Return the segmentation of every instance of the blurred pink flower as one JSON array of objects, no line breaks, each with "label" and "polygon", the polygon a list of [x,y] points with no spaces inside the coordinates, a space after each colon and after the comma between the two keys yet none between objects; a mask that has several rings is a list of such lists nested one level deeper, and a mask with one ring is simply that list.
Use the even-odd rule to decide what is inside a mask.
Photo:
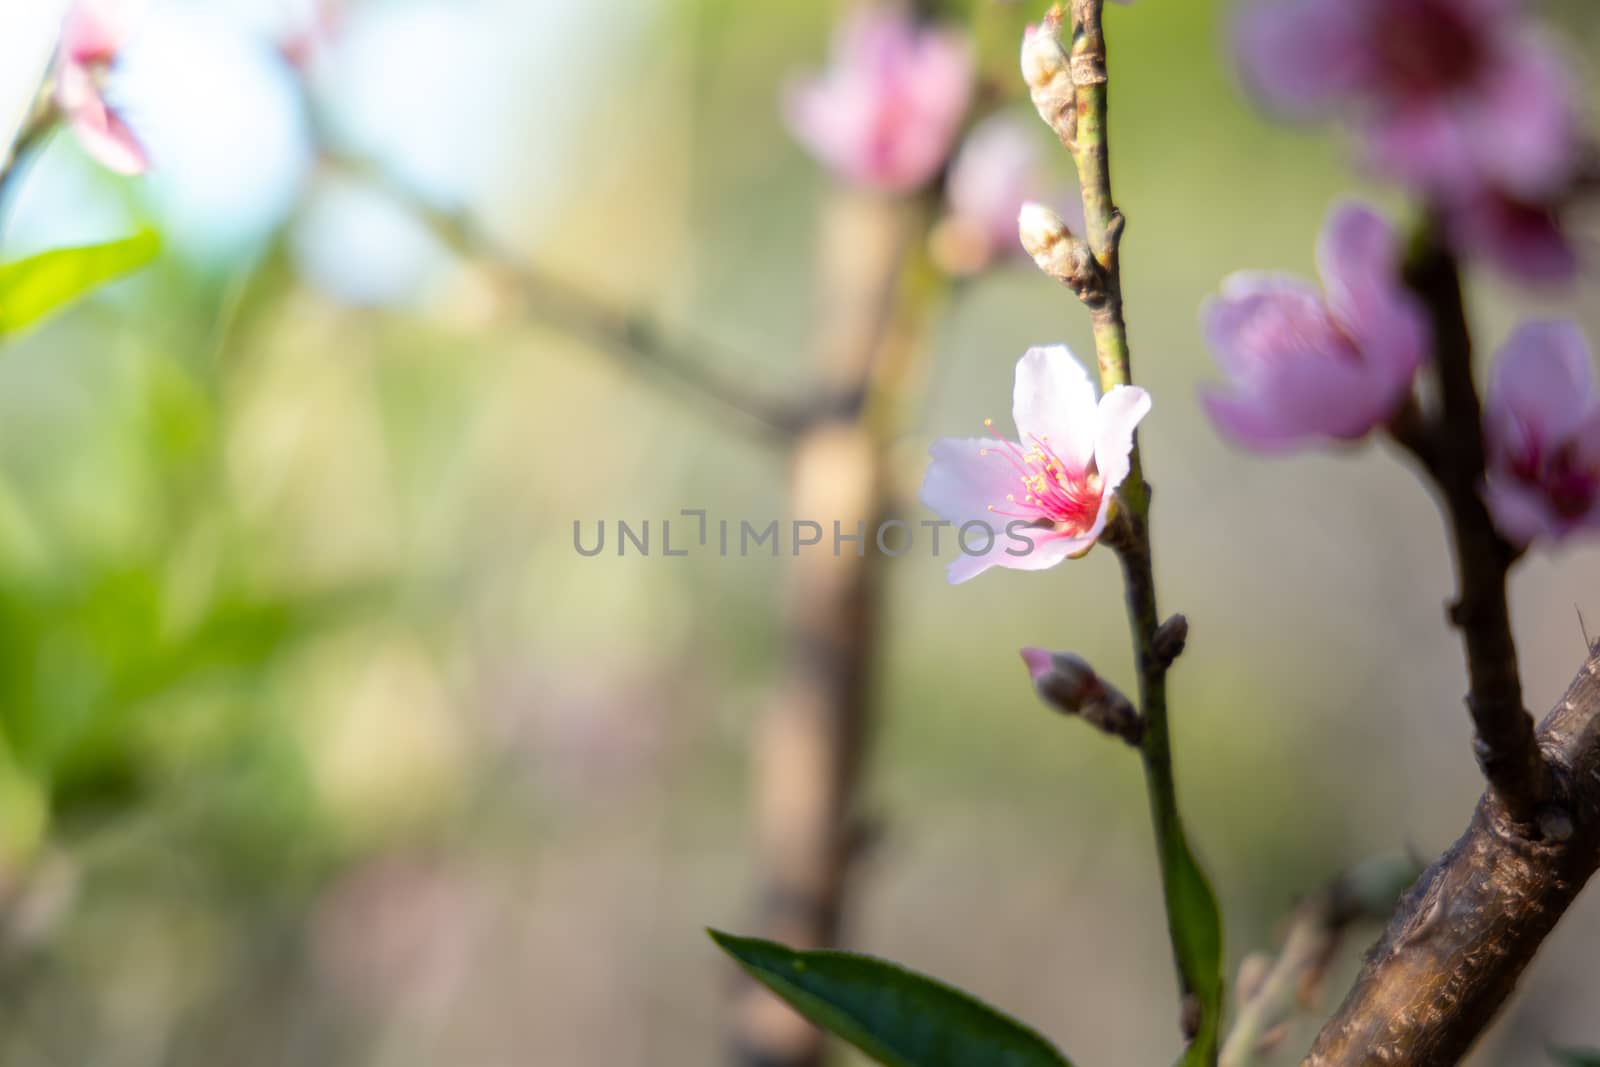
[{"label": "blurred pink flower", "polygon": [[[946,212],[934,233],[935,256],[943,267],[957,273],[973,273],[1008,255],[1021,255],[1023,249],[1018,238],[1017,217],[1024,203],[1041,198],[1042,155],[1034,126],[1017,116],[1001,114],[986,118],[970,131],[957,151],[946,181]],[[1081,227],[1081,206],[1075,198],[1061,197],[1064,212]]]},{"label": "blurred pink flower", "polygon": [[1278,450],[1318,438],[1354,439],[1386,421],[1405,399],[1417,370],[1428,356],[1429,340],[1425,314],[1399,277],[1399,245],[1391,225],[1365,205],[1346,202],[1331,211],[1316,252],[1327,296],[1307,282],[1288,276],[1247,273],[1233,275],[1224,282],[1221,296],[1208,301],[1203,310],[1204,329],[1215,359],[1230,380],[1226,390],[1204,390],[1201,399],[1215,423],[1235,441],[1257,450]]},{"label": "blurred pink flower", "polygon": [[1354,105],[1372,163],[1381,171],[1434,191],[1486,183],[1525,198],[1539,198],[1557,191],[1568,179],[1578,156],[1578,97],[1555,48],[1524,22],[1520,0],[1263,0],[1247,10],[1238,23],[1238,49],[1247,80],[1274,106],[1289,113],[1313,114],[1341,104]]},{"label": "blurred pink flower", "polygon": [[923,26],[899,8],[875,7],[850,16],[836,34],[829,68],[824,73],[791,84],[784,95],[784,114],[793,135],[821,161],[851,182],[895,193],[913,190],[929,182],[946,163],[972,97],[975,68],[970,42],[962,33]]},{"label": "blurred pink flower", "polygon": [[1590,350],[1578,326],[1568,321],[1526,323],[1515,331],[1502,348],[1493,369],[1484,415],[1487,465],[1484,499],[1502,535],[1523,546],[1537,539],[1559,540],[1578,530],[1600,528],[1600,397],[1595,396]]},{"label": "blurred pink flower", "polygon": [[1445,218],[1452,244],[1464,253],[1481,256],[1514,280],[1537,283],[1556,283],[1574,280],[1580,269],[1578,250],[1562,223],[1560,206],[1555,203],[1537,203],[1525,201],[1499,190],[1482,187],[1445,199]]},{"label": "blurred pink flower", "polygon": [[89,155],[110,170],[130,176],[148,170],[148,158],[142,145],[119,113],[108,103],[103,88],[104,79],[132,32],[140,5],[134,0],[77,0],[63,22],[55,97],[57,107]]},{"label": "blurred pink flower", "polygon": [[991,427],[989,438],[941,438],[933,444],[920,498],[923,504],[958,526],[981,522],[994,534],[983,553],[962,554],[948,566],[950,582],[961,583],[994,566],[1026,570],[1042,570],[1090,551],[1104,529],[1116,490],[1128,474],[1135,427],[1152,406],[1147,392],[1134,386],[1118,386],[1098,400],[1084,368],[1064,345],[1030,348],[1016,366],[1013,415],[1021,443],[1004,440]]}]

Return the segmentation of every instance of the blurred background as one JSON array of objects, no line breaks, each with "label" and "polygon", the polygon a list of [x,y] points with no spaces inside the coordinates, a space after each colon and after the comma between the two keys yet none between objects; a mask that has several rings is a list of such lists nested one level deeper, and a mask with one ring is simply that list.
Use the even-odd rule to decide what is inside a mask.
[{"label": "blurred background", "polygon": [[[686,506],[761,523],[787,515],[790,466],[780,453],[525,310],[495,271],[461,253],[365,174],[319,161],[319,137],[380,165],[435,203],[470,212],[503,248],[602,301],[698,339],[716,372],[784,396],[811,380],[818,222],[832,183],[783,129],[776,105],[787,79],[824,61],[833,5],[722,0],[371,0],[341,5],[329,31],[300,39],[308,13],[287,0],[155,0],[115,86],[155,163],[146,179],[114,179],[59,136],[17,189],[4,224],[4,258],[154,224],[167,242],[159,263],[10,344],[0,360],[0,1063],[14,1067],[251,1064],[671,1065],[719,1062],[734,974],[702,929],[752,927],[752,741],[782,665],[786,557],[578,555],[572,524],[670,518]],[[1310,273],[1314,234],[1334,197],[1363,187],[1337,134],[1267,122],[1231,74],[1223,0],[1147,0],[1110,11],[1117,196],[1130,221],[1123,257],[1136,370],[1156,401],[1141,438],[1158,495],[1154,531],[1163,606],[1189,615],[1191,643],[1172,680],[1177,768],[1191,833],[1223,898],[1229,961],[1271,944],[1295,898],[1370,853],[1404,847],[1431,858],[1460,832],[1478,795],[1458,642],[1443,620],[1452,579],[1439,516],[1408,468],[1384,445],[1264,461],[1223,444],[1194,400],[1213,370],[1197,331],[1197,306],[1227,272],[1250,266]],[[1139,768],[1128,751],[1039,707],[1015,655],[1022,644],[1076,649],[1119,683],[1133,683],[1115,561],[1107,551],[1043,575],[999,570],[955,588],[921,550],[885,564],[864,806],[882,826],[854,879],[843,940],[960,984],[1040,1027],[1083,1065],[1167,1063],[1178,1051],[1174,988]],[[1012,365],[1031,343],[1092,347],[1082,309],[1029,265],[1010,263],[957,284],[929,322],[926,391],[889,466],[914,489],[929,440],[1008,423]],[[1474,1063],[1539,1063],[1546,1042],[1600,1045],[1593,957],[1600,903],[1591,890],[1551,940]],[[1513,603],[1530,707],[1556,701],[1585,653],[1578,611],[1600,632],[1600,551],[1580,544],[1519,568]],[[1566,308],[1600,341],[1599,274],[1570,293],[1534,295],[1484,274],[1472,278],[1472,310],[1486,351],[1530,311]],[[1600,31],[1584,0],[1547,4],[1599,106]],[[1030,5],[975,2],[988,66],[1008,77]],[[1071,164],[1035,122],[1044,156],[1066,182]],[[1353,944],[1323,1014],[1353,971]]]}]

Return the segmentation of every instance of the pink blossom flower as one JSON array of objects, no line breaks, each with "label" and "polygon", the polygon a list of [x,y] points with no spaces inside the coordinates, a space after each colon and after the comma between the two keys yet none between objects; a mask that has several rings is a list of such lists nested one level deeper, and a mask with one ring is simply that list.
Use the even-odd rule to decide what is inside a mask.
[{"label": "pink blossom flower", "polygon": [[1541,538],[1559,540],[1579,530],[1600,528],[1600,398],[1595,395],[1590,352],[1580,329],[1569,321],[1525,323],[1504,344],[1493,368],[1484,417],[1487,469],[1483,497],[1502,536],[1520,546]]},{"label": "pink blossom flower", "polygon": [[791,85],[784,96],[784,114],[794,136],[825,164],[851,182],[882,190],[905,193],[931,181],[948,159],[972,96],[975,68],[970,42],[960,33],[923,26],[899,8],[874,7],[849,17],[838,30],[828,71]]},{"label": "pink blossom flower", "polygon": [[1522,197],[1538,198],[1564,185],[1579,154],[1577,95],[1556,50],[1524,21],[1520,0],[1264,0],[1247,10],[1238,25],[1239,52],[1246,77],[1271,105],[1290,113],[1317,113],[1341,104],[1352,105],[1373,164],[1384,173],[1439,191],[1484,182]]},{"label": "pink blossom flower", "polygon": [[[960,528],[961,555],[948,566],[949,581],[959,584],[996,565],[1024,570],[1042,570],[1089,551],[1104,530],[1116,490],[1128,474],[1135,427],[1150,409],[1151,399],[1143,389],[1120,385],[1098,400],[1084,368],[1065,346],[1031,347],[1016,366],[1013,414],[1020,442],[1000,438],[989,420],[990,438],[941,438],[932,445],[920,499],[925,505]],[[971,525],[989,536],[967,538],[963,533]]]},{"label": "pink blossom flower", "polygon": [[1327,295],[1296,277],[1243,273],[1225,280],[1221,296],[1208,301],[1202,313],[1209,346],[1230,381],[1227,389],[1205,391],[1201,399],[1217,426],[1239,443],[1260,450],[1277,450],[1320,438],[1355,439],[1386,421],[1408,395],[1415,373],[1428,355],[1429,335],[1425,314],[1399,278],[1399,247],[1395,233],[1386,221],[1363,204],[1345,203],[1331,211],[1316,252]]},{"label": "pink blossom flower", "polygon": [[55,97],[57,107],[87,153],[108,169],[126,175],[140,174],[148,168],[147,154],[129,126],[106,99],[102,83],[130,35],[136,20],[137,6],[132,0],[77,0],[64,20],[60,50]]}]

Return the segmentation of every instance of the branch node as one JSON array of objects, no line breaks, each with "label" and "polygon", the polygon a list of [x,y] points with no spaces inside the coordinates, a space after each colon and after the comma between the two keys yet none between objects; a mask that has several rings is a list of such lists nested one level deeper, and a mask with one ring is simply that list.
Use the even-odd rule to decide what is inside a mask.
[{"label": "branch node", "polygon": [[1072,0],[1072,41],[1070,53],[1070,70],[1074,85],[1081,88],[1107,84],[1108,80],[1105,43],[1098,16],[1098,7],[1103,0]]}]

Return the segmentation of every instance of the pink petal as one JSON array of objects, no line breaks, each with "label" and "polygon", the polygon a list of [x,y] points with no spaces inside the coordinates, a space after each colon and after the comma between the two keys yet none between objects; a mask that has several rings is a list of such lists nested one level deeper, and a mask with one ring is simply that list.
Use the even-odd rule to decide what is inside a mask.
[{"label": "pink petal", "polygon": [[1029,672],[1031,679],[1036,682],[1042,677],[1053,669],[1053,656],[1051,652],[1037,647],[1025,647],[1020,650],[1020,654]]},{"label": "pink petal", "polygon": [[1578,462],[1583,466],[1600,474],[1600,402],[1592,405],[1573,436],[1572,443]]},{"label": "pink petal", "polygon": [[1287,362],[1261,384],[1264,400],[1279,409],[1286,425],[1300,426],[1307,433],[1345,440],[1355,440],[1383,424],[1398,409],[1405,394],[1404,383],[1397,383],[1385,368],[1338,358],[1328,358],[1299,362]]},{"label": "pink petal", "polygon": [[61,52],[68,62],[84,64],[109,64],[130,38],[143,5],[127,0],[76,0],[62,24]]},{"label": "pink petal", "polygon": [[1428,355],[1430,328],[1423,308],[1399,278],[1400,245],[1391,225],[1373,209],[1352,201],[1339,204],[1331,213],[1318,243],[1317,258],[1334,316],[1359,343],[1364,359],[1396,386],[1410,382]]},{"label": "pink petal", "polygon": [[1244,80],[1273,107],[1294,114],[1315,113],[1326,109],[1336,98],[1361,86],[1368,78],[1371,64],[1364,45],[1361,5],[1343,0],[1271,0],[1248,7],[1237,19],[1234,36]]},{"label": "pink petal", "polygon": [[998,527],[1003,526],[1005,519],[996,517],[989,508],[1005,503],[1008,494],[1014,494],[1019,484],[1017,471],[1005,454],[1001,443],[989,438],[945,438],[937,439],[930,448],[930,461],[918,499],[927,507],[955,525],[977,519]]},{"label": "pink petal", "polygon": [[85,110],[103,109],[104,105],[94,73],[89,67],[79,63],[67,61],[59,64],[54,95],[59,109],[69,115]]},{"label": "pink petal", "polygon": [[1397,405],[1405,384],[1388,367],[1368,362],[1329,318],[1327,309],[1307,290],[1270,278],[1265,286],[1249,291],[1250,278],[1234,278],[1228,296],[1208,302],[1204,310],[1207,336],[1218,362],[1233,380],[1230,391],[1205,395],[1202,400],[1218,425],[1238,442],[1257,448],[1273,449],[1320,436],[1354,439],[1382,422]]},{"label": "pink petal", "polygon": [[951,133],[964,116],[971,96],[975,74],[975,56],[969,39],[965,34],[949,30],[919,30],[914,38],[914,50],[905,73],[905,91],[920,111],[945,133]]},{"label": "pink petal", "polygon": [[1235,443],[1255,451],[1264,453],[1286,451],[1303,443],[1306,439],[1303,433],[1283,424],[1280,413],[1262,404],[1255,398],[1208,387],[1203,389],[1200,396],[1201,404],[1212,421],[1224,435]]},{"label": "pink petal", "polygon": [[126,175],[137,175],[148,169],[148,157],[131,129],[116,111],[106,104],[90,71],[82,65],[68,62],[59,67],[56,94],[57,104],[86,152],[107,169]]},{"label": "pink petal", "polygon": [[1318,241],[1317,260],[1331,306],[1337,315],[1349,322],[1360,322],[1364,317],[1388,309],[1398,272],[1397,243],[1393,229],[1385,219],[1367,205],[1354,201],[1344,201],[1332,208]]},{"label": "pink petal", "polygon": [[1492,372],[1485,419],[1491,440],[1507,444],[1524,440],[1551,445],[1564,441],[1575,433],[1595,405],[1590,352],[1581,330],[1571,321],[1543,321],[1524,324],[1516,329],[1501,349]]},{"label": "pink petal", "polygon": [[1318,338],[1311,350],[1319,350],[1326,343],[1328,330],[1327,315],[1320,294],[1306,282],[1291,276],[1239,271],[1223,280],[1221,296],[1207,299],[1202,306],[1202,324],[1205,337],[1217,363],[1230,378],[1246,381],[1257,379],[1277,363],[1287,344],[1303,347],[1313,338]]},{"label": "pink petal", "polygon": [[89,155],[106,168],[121,175],[134,176],[146,172],[149,168],[148,155],[134,133],[117,112],[105,108],[98,117],[84,114],[73,117],[72,127],[81,144]]},{"label": "pink petal", "polygon": [[821,161],[834,169],[844,171],[854,168],[857,162],[853,149],[870,118],[867,109],[869,102],[862,93],[852,97],[839,92],[827,83],[817,78],[791,81],[785,88],[782,98],[782,114],[792,135]]},{"label": "pink petal", "polygon": [[1372,166],[1381,173],[1435,189],[1451,189],[1477,180],[1479,173],[1477,154],[1462,123],[1445,98],[1429,97],[1408,103],[1385,102],[1366,123],[1367,156]]},{"label": "pink petal", "polygon": [[970,100],[975,73],[970,45],[962,35],[921,27],[900,9],[879,6],[864,10],[844,22],[836,35],[827,72],[790,85],[783,100],[784,115],[797,139],[833,170],[853,182],[889,191],[906,192],[926,184],[946,163]]},{"label": "pink petal", "polygon": [[1482,496],[1496,527],[1505,539],[1522,548],[1537,539],[1559,539],[1561,532],[1560,526],[1542,494],[1535,490],[1519,484],[1492,477],[1483,488]]},{"label": "pink petal", "polygon": [[967,135],[952,164],[945,187],[951,215],[984,239],[992,255],[1004,250],[1022,250],[1017,237],[1017,216],[1023,204],[1029,200],[1035,185],[1041,154],[1033,123],[1024,124],[1014,115],[998,115],[983,120]]},{"label": "pink petal", "polygon": [[[1025,544],[1007,538],[1004,521],[994,524],[996,539],[988,552],[980,555],[960,555],[947,566],[947,579],[950,584],[960,584],[994,567],[1027,571],[1049,569],[1074,556],[1081,554],[1093,545],[1094,537],[1067,538],[1047,531],[1029,531],[1028,535],[1034,544],[1030,551]],[[1008,550],[1024,553],[1013,556]]]},{"label": "pink petal", "polygon": [[1470,140],[1481,148],[1481,169],[1514,195],[1536,198],[1559,191],[1569,181],[1581,150],[1576,92],[1557,49],[1535,35],[1524,35],[1509,45],[1489,73],[1468,114]]},{"label": "pink petal", "polygon": [[1483,256],[1510,278],[1524,283],[1555,284],[1573,281],[1581,268],[1577,248],[1564,230],[1556,208],[1518,202],[1495,190],[1473,191],[1453,200],[1446,213],[1453,243],[1463,252]]},{"label": "pink petal", "polygon": [[1150,395],[1141,387],[1120,385],[1115,387],[1100,400],[1098,407],[1098,428],[1094,448],[1095,463],[1107,498],[1125,480],[1130,468],[1130,458],[1136,427],[1152,408]]},{"label": "pink petal", "polygon": [[1095,430],[1098,418],[1095,390],[1084,367],[1065,345],[1031,347],[1018,362],[1015,374],[1013,415],[1020,438],[1026,449],[1035,436],[1046,442],[1055,453],[1078,474],[1084,470],[1095,449]]}]

